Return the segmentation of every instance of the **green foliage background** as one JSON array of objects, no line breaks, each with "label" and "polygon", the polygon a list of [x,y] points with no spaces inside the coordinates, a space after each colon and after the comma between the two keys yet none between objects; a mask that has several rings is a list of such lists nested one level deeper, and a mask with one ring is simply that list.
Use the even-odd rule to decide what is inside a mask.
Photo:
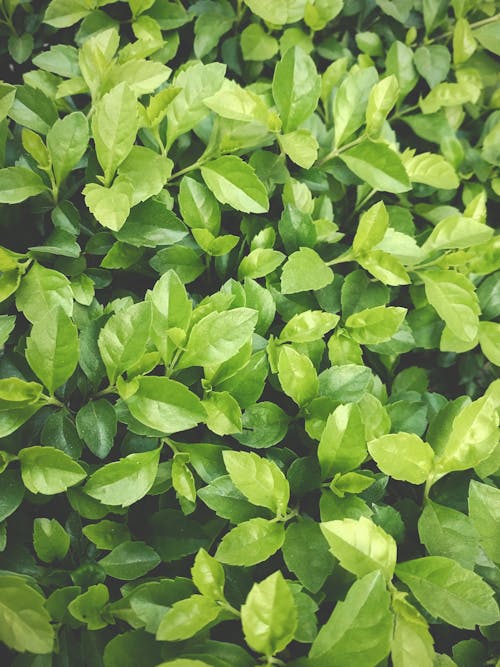
[{"label": "green foliage background", "polygon": [[17,667],[251,667],[258,664],[303,667],[476,667],[500,664],[500,515],[498,415],[500,404],[500,247],[494,224],[500,193],[499,17],[494,1],[482,0],[176,0],[53,0],[49,3],[0,0],[0,54],[5,67],[0,89],[0,631],[2,664]]}]

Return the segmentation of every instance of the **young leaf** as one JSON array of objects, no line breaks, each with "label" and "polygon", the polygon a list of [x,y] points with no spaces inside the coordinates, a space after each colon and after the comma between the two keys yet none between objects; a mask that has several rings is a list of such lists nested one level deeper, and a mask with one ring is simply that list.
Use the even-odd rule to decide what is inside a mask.
[{"label": "young leaf", "polygon": [[251,503],[268,508],[277,515],[283,515],[286,511],[290,493],[289,484],[282,472],[274,462],[261,457],[254,453],[224,451],[223,456],[224,462],[233,483],[248,499]]},{"label": "young leaf", "polygon": [[27,168],[15,166],[16,167],[8,167],[0,170],[0,203],[15,204],[42,193],[48,189],[39,175]]},{"label": "young leaf", "polygon": [[339,559],[341,566],[345,569],[359,577],[380,569],[388,581],[392,578],[396,561],[396,541],[381,528],[365,517],[362,517],[358,520],[351,519],[335,520],[320,524],[321,529],[327,541],[334,556]]},{"label": "young leaf", "polygon": [[334,276],[332,271],[315,251],[309,248],[304,247],[290,255],[283,269],[281,277],[281,290],[283,294],[292,294],[312,290],[318,290],[332,283]]},{"label": "young leaf", "polygon": [[282,547],[285,536],[284,524],[271,522],[260,517],[256,517],[240,524],[225,535],[219,545],[215,555],[216,559],[225,564],[243,566],[250,566],[267,560]]},{"label": "young leaf", "polygon": [[427,481],[431,473],[434,457],[434,453],[430,445],[422,440],[414,433],[398,433],[385,435],[368,443],[368,451],[381,471],[395,479],[406,481],[415,484],[421,484]]},{"label": "young leaf", "polygon": [[451,559],[435,556],[430,556],[401,563],[396,568],[396,574],[410,589],[413,594],[429,613],[458,628],[474,629],[476,625],[490,625],[497,622],[500,616],[498,606],[493,597],[493,591],[476,573],[465,569]]},{"label": "young leaf", "polygon": [[241,620],[246,643],[255,651],[268,657],[280,652],[290,643],[297,628],[297,610],[292,593],[281,572],[277,571],[270,575],[262,581],[253,585],[241,610]]},{"label": "young leaf", "polygon": [[50,563],[54,561],[63,559],[66,555],[70,546],[70,537],[61,525],[56,519],[39,518],[34,520],[33,531],[33,545],[38,558],[46,563]]},{"label": "young leaf", "polygon": [[216,559],[209,555],[205,549],[200,549],[195,558],[191,571],[193,582],[199,590],[201,594],[216,601],[225,600],[224,595],[225,575],[223,567]]},{"label": "young leaf", "polygon": [[215,601],[201,595],[192,595],[191,597],[174,603],[162,619],[159,626],[156,634],[156,638],[161,641],[176,641],[188,639],[218,618],[222,609]]},{"label": "young leaf", "polygon": [[62,451],[53,447],[32,446],[20,450],[19,455],[21,466],[21,473],[23,482],[27,489],[35,494],[54,495],[62,492],[81,481],[87,476],[85,470],[75,461]]},{"label": "young leaf", "polygon": [[410,190],[410,182],[407,172],[399,155],[385,143],[366,140],[342,153],[340,157],[354,174],[370,185],[375,190],[393,193],[402,193]]},{"label": "young leaf", "polygon": [[114,506],[119,505],[123,507],[128,507],[146,495],[154,483],[158,467],[160,448],[148,452],[131,454],[119,461],[108,464],[100,468],[91,475],[84,488],[85,493],[105,504]]},{"label": "young leaf", "polygon": [[500,563],[500,537],[498,529],[500,517],[500,490],[492,486],[480,483],[473,480],[470,482],[468,503],[469,505],[469,513],[472,524],[476,532],[479,536],[480,543],[488,557],[496,563]]},{"label": "young leaf", "polygon": [[57,120],[47,134],[47,145],[50,155],[55,178],[58,184],[62,183],[69,174],[78,164],[85,152],[87,148],[89,140],[89,131],[87,119],[83,113],[79,112],[75,112],[66,116],[62,119]]},{"label": "young leaf", "polygon": [[260,180],[251,166],[236,156],[225,156],[204,164],[201,168],[202,175],[206,184],[221,203],[228,204],[237,210],[249,213],[263,213],[269,210],[269,203],[265,186]]}]

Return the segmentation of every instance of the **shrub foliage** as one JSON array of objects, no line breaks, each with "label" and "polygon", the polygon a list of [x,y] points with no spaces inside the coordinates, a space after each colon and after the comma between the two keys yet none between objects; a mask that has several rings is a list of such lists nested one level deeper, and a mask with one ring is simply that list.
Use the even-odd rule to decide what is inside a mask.
[{"label": "shrub foliage", "polygon": [[0,0],[0,51],[5,67],[0,93],[0,627],[4,664],[19,667],[252,667],[257,664],[303,667],[432,667],[493,665],[500,651],[500,513],[498,419],[500,400],[500,248],[492,221],[500,193],[499,24],[493,0],[128,0],[54,0],[47,2]]}]

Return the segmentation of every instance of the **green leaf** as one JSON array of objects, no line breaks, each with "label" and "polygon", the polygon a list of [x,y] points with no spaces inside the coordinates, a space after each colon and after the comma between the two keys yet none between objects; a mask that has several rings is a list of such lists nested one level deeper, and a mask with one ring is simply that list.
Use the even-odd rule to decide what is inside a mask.
[{"label": "green leaf", "polygon": [[493,452],[498,442],[498,428],[499,418],[492,401],[485,396],[464,407],[453,421],[449,435],[442,449],[436,457],[434,471],[439,476],[453,471],[464,470],[476,466]]},{"label": "green leaf", "polygon": [[335,120],[335,146],[339,147],[357,131],[363,124],[365,120],[365,113],[372,87],[377,83],[378,77],[374,67],[366,67],[355,71],[351,70],[339,87],[333,105],[333,116]]},{"label": "green leaf", "polygon": [[500,537],[498,529],[500,514],[500,490],[494,487],[472,480],[469,487],[469,495],[468,499],[470,519],[479,539],[481,545],[488,557],[496,563],[500,563]]},{"label": "green leaf", "polygon": [[285,536],[284,524],[271,522],[265,519],[257,517],[241,523],[224,536],[218,547],[215,555],[216,559],[225,564],[243,566],[250,566],[267,560],[282,547]]},{"label": "green leaf", "polygon": [[25,490],[20,477],[19,471],[14,470],[9,468],[2,473],[0,477],[0,520],[2,522],[16,511],[21,504],[24,496]]},{"label": "green leaf", "polygon": [[269,205],[266,188],[251,166],[236,156],[225,156],[206,163],[200,169],[205,182],[220,203],[228,204],[236,210],[248,213],[264,213],[268,211]]},{"label": "green leaf", "polygon": [[425,292],[429,302],[457,338],[465,342],[474,340],[477,335],[479,324],[478,315],[480,311],[478,301],[472,283],[466,277],[451,270],[434,270],[420,273],[425,286]]},{"label": "green leaf", "polygon": [[311,167],[317,159],[318,149],[318,143],[315,137],[307,130],[300,129],[278,136],[279,144],[288,157],[296,164],[301,167],[307,169]]},{"label": "green leaf", "polygon": [[240,279],[247,278],[256,279],[267,275],[273,271],[285,261],[285,255],[278,251],[268,248],[256,248],[242,259],[238,271],[238,276]]},{"label": "green leaf", "polygon": [[35,494],[53,495],[64,492],[69,487],[73,486],[81,481],[87,476],[85,470],[75,461],[63,452],[53,447],[32,446],[20,450],[19,455],[21,466],[21,473],[23,482],[27,489]]},{"label": "green leaf", "polygon": [[193,582],[196,586],[202,595],[216,601],[225,600],[224,596],[225,574],[222,565],[204,549],[200,549],[195,558],[191,571]]},{"label": "green leaf", "polygon": [[201,595],[192,595],[191,597],[174,603],[164,616],[160,624],[156,634],[157,640],[164,641],[176,641],[188,639],[218,618],[222,609],[215,601]]},{"label": "green leaf", "polygon": [[123,542],[130,540],[130,534],[126,525],[108,520],[103,520],[95,524],[90,524],[82,528],[82,532],[88,540],[90,540],[98,549],[111,550]]},{"label": "green leaf", "polygon": [[99,561],[99,565],[103,568],[107,575],[117,579],[130,581],[143,576],[153,569],[159,564],[161,559],[155,551],[149,546],[143,542],[124,541],[119,544],[107,555]]},{"label": "green leaf", "polygon": [[282,120],[284,132],[291,132],[295,130],[312,114],[316,107],[320,95],[321,83],[320,77],[317,73],[314,61],[302,48],[296,46],[287,50],[275,68],[272,87],[273,97]]},{"label": "green leaf", "polygon": [[216,198],[212,193],[204,184],[199,182],[188,176],[184,176],[181,181],[179,192],[179,206],[184,221],[189,227],[194,228],[208,229],[214,234],[218,233],[220,229],[221,214],[219,205]]},{"label": "green leaf", "polygon": [[66,116],[62,119],[58,119],[47,134],[47,147],[49,151],[52,163],[54,173],[57,183],[61,183],[78,164],[85,152],[87,148],[89,140],[89,131],[87,119],[83,113],[79,112],[75,112]]},{"label": "green leaf", "polygon": [[500,366],[500,324],[496,322],[483,322],[482,320],[479,324],[479,342],[484,356],[490,361],[497,366]]},{"label": "green leaf", "polygon": [[253,585],[241,610],[241,620],[246,643],[255,651],[268,657],[280,652],[290,643],[294,636],[298,624],[297,610],[291,590],[280,571],[276,571],[260,582]]},{"label": "green leaf", "polygon": [[283,294],[292,294],[312,290],[318,290],[332,283],[334,276],[332,271],[315,251],[307,247],[303,247],[291,254],[283,268],[281,279],[281,290]]},{"label": "green leaf", "polygon": [[352,584],[344,601],[336,603],[332,614],[320,631],[312,646],[308,662],[314,667],[341,667],[355,663],[366,665],[366,667],[376,667],[389,653],[391,647],[393,630],[393,615],[390,609],[390,596],[381,572],[377,570],[366,575]]},{"label": "green leaf", "polygon": [[395,624],[391,655],[394,667],[411,667],[416,660],[423,667],[432,667],[436,664],[434,660],[435,655],[433,646],[434,642],[427,623],[423,616],[405,599],[405,594],[398,593],[393,602],[393,608],[395,612]]},{"label": "green leaf", "polygon": [[446,79],[448,73],[450,68],[451,62],[450,52],[445,46],[434,44],[421,46],[416,49],[414,56],[414,63],[418,72],[426,81],[431,89]]},{"label": "green leaf", "polygon": [[305,405],[311,401],[317,395],[318,389],[318,380],[316,371],[310,359],[305,355],[298,352],[290,346],[284,346],[280,349],[278,364],[278,374],[279,380],[284,392],[289,396],[300,406]]},{"label": "green leaf", "polygon": [[477,536],[471,522],[467,516],[449,507],[427,500],[423,511],[418,522],[418,531],[420,540],[425,546],[429,555],[434,556],[444,556],[454,560],[464,567],[471,570],[474,568],[478,552]]},{"label": "green leaf", "polygon": [[490,23],[474,29],[473,34],[475,39],[477,39],[482,46],[496,55],[500,55],[500,44],[497,32],[497,27],[495,23]]},{"label": "green leaf", "polygon": [[425,242],[422,247],[425,251],[430,252],[434,250],[439,250],[455,248],[469,248],[472,246],[487,242],[493,234],[493,230],[489,227],[472,219],[457,214],[446,217],[438,222]]},{"label": "green leaf", "polygon": [[151,328],[151,305],[146,302],[133,305],[114,314],[108,321],[99,334],[98,343],[99,350],[105,366],[110,383],[114,384],[119,376],[130,369],[139,362],[145,351]]},{"label": "green leaf", "polygon": [[94,139],[97,157],[104,173],[105,184],[109,186],[115,174],[117,168],[129,154],[135,141],[138,128],[138,121],[136,97],[130,88],[126,83],[119,83],[109,92],[105,94],[99,102],[92,117],[92,134]]},{"label": "green leaf", "polygon": [[81,19],[87,16],[91,11],[92,7],[87,0],[51,0],[46,10],[44,17],[44,22],[56,28],[62,28],[69,27],[76,23]]},{"label": "green leaf", "polygon": [[112,447],[117,430],[117,420],[115,411],[112,405],[106,399],[97,399],[99,400],[89,402],[78,411],[76,418],[76,425],[78,433],[92,453],[101,459],[105,459]]},{"label": "green leaf", "polygon": [[120,241],[135,246],[154,248],[176,243],[182,239],[188,234],[188,230],[178,217],[162,203],[154,197],[133,207],[123,226],[116,232],[116,236]]},{"label": "green leaf", "polygon": [[407,309],[399,307],[391,307],[379,306],[377,307],[363,310],[353,314],[348,317],[345,323],[346,328],[351,337],[358,343],[367,345],[380,343],[389,340],[394,336],[401,326],[407,313]]},{"label": "green leaf", "polygon": [[0,578],[0,640],[15,651],[23,653],[27,651],[36,654],[48,654],[52,652],[54,647],[54,630],[50,622],[50,616],[45,607],[45,600],[43,596],[28,585],[20,578],[3,574]]},{"label": "green leaf", "polygon": [[362,419],[360,410],[356,404],[350,403],[346,405],[340,405],[328,416],[325,427],[322,433],[317,453],[323,479],[329,479],[337,472],[346,472],[356,468],[365,460],[367,453],[365,435],[365,429]]},{"label": "green leaf", "polygon": [[135,453],[100,468],[91,475],[84,488],[85,493],[107,505],[127,507],[136,502],[146,495],[154,483],[158,467],[160,448],[142,453]]},{"label": "green leaf", "polygon": [[294,315],[281,331],[279,338],[282,342],[303,343],[312,342],[321,338],[328,332],[335,327],[339,320],[339,316],[334,314],[317,311],[308,310]]},{"label": "green leaf", "polygon": [[87,626],[88,630],[98,630],[104,628],[108,623],[103,614],[108,603],[109,599],[109,592],[106,586],[101,583],[89,586],[88,590],[77,597],[68,605],[68,610],[71,615],[79,621]]},{"label": "green leaf", "polygon": [[179,367],[183,368],[191,366],[206,366],[220,364],[229,359],[246,343],[251,336],[255,327],[258,315],[256,311],[248,308],[237,308],[222,313],[212,312],[197,322],[192,329],[183,355],[180,361]]},{"label": "green leaf", "polygon": [[77,328],[62,309],[58,309],[54,312],[50,312],[44,317],[38,320],[33,324],[30,336],[27,340],[26,351],[26,358],[31,368],[47,388],[51,394],[71,377],[77,366],[79,357],[79,349]]},{"label": "green leaf", "polygon": [[118,180],[110,187],[106,187],[92,183],[86,185],[83,191],[85,198],[85,203],[98,222],[105,227],[115,231],[119,231],[125,223],[129,215],[131,206],[133,191],[133,185],[129,180]]},{"label": "green leaf", "polygon": [[234,397],[228,391],[222,392],[211,392],[207,399],[203,400],[203,405],[208,415],[206,421],[208,428],[219,435],[224,435],[240,433],[242,429],[242,418],[240,406]]},{"label": "green leaf", "polygon": [[393,193],[402,193],[410,190],[410,181],[406,170],[400,156],[385,143],[366,140],[341,153],[340,157],[354,174],[367,183],[375,190]]},{"label": "green leaf", "polygon": [[67,277],[58,271],[46,268],[35,262],[29,272],[23,278],[16,295],[16,307],[22,311],[27,319],[33,323],[44,316],[53,309],[60,307],[69,317],[73,313],[73,295],[70,283]]},{"label": "green leaf", "polygon": [[129,180],[133,187],[133,192],[131,200],[131,206],[135,206],[153,196],[160,194],[165,184],[171,173],[173,165],[172,161],[165,157],[148,148],[140,146],[133,146],[127,156],[118,168],[119,177],[116,181]]},{"label": "green leaf", "polygon": [[23,201],[30,197],[40,194],[48,189],[39,175],[27,168],[26,167],[8,167],[0,170],[0,203],[15,204]]},{"label": "green leaf", "polygon": [[66,555],[70,546],[70,537],[61,525],[56,519],[40,518],[34,519],[33,536],[33,545],[38,558],[46,563],[50,563],[54,561],[63,559]]},{"label": "green leaf", "polygon": [[320,524],[321,529],[330,547],[331,552],[339,561],[342,567],[358,577],[362,577],[371,572],[381,570],[387,580],[392,578],[396,562],[396,541],[381,528],[365,517],[362,517],[358,520],[351,519],[335,520]]},{"label": "green leaf", "polygon": [[319,524],[310,519],[306,518],[288,526],[286,532],[282,550],[285,563],[288,569],[295,574],[303,586],[315,594],[320,590],[333,569],[334,561],[329,551],[327,542],[321,531]]},{"label": "green leaf", "polygon": [[415,597],[429,613],[458,628],[474,629],[476,625],[491,625],[499,620],[499,608],[493,597],[493,591],[476,573],[465,569],[451,559],[435,556],[430,556],[401,563],[396,568],[396,576],[407,585]]},{"label": "green leaf", "polygon": [[290,495],[289,483],[276,464],[254,453],[224,451],[223,455],[224,463],[233,483],[247,498],[253,504],[269,508],[276,516],[285,515]]},{"label": "green leaf", "polygon": [[454,169],[442,156],[429,153],[422,153],[405,160],[405,167],[409,177],[412,182],[422,183],[436,188],[449,189],[456,189],[459,185],[459,179]]},{"label": "green leaf", "polygon": [[366,112],[367,134],[373,137],[377,137],[381,131],[387,116],[398,100],[399,94],[399,86],[398,81],[395,75],[391,74],[374,85],[370,92]]},{"label": "green leaf", "polygon": [[259,23],[251,23],[241,32],[240,43],[243,59],[247,61],[264,61],[273,57],[278,51],[279,46],[277,40],[269,34],[267,34]]},{"label": "green leaf", "polygon": [[431,473],[434,457],[434,453],[430,445],[422,440],[416,434],[400,432],[402,433],[387,434],[368,443],[368,451],[381,471],[395,479],[409,482],[413,484],[421,484],[427,481]]},{"label": "green leaf", "polygon": [[379,201],[361,215],[356,233],[353,242],[352,247],[355,254],[365,253],[381,242],[388,228],[389,217],[383,201]]}]

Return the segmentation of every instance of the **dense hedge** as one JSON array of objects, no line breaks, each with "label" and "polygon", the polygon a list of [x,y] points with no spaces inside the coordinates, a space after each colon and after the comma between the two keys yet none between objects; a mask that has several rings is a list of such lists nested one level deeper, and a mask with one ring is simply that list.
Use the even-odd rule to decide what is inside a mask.
[{"label": "dense hedge", "polygon": [[477,667],[499,664],[500,518],[498,411],[500,404],[500,244],[493,225],[500,194],[499,20],[493,0],[129,0],[53,0],[49,2],[0,0],[0,54],[5,65],[0,90],[0,649],[5,667],[252,667],[259,664],[304,667]]}]

